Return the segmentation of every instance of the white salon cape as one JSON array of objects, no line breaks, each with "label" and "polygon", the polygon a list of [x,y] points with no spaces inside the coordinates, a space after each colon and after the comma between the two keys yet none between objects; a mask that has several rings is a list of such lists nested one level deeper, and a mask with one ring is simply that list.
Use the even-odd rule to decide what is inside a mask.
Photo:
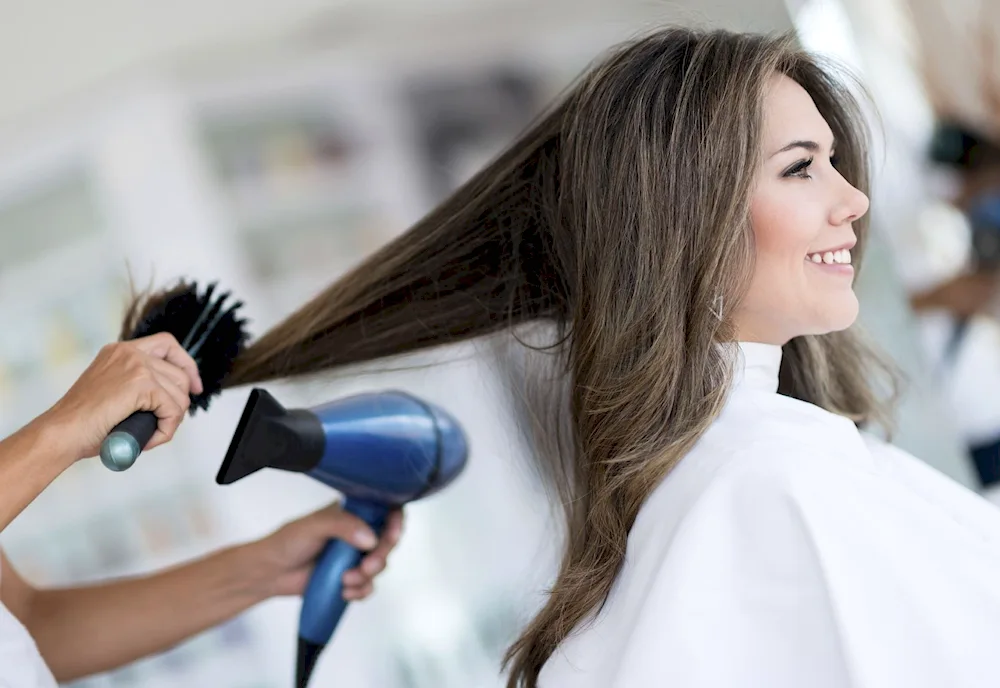
[{"label": "white salon cape", "polygon": [[721,416],[645,503],[630,534],[625,565],[603,610],[564,641],[541,671],[540,688],[982,688],[1000,686],[1000,509],[908,454],[858,430],[850,420],[777,393],[780,347],[741,343],[735,386]]},{"label": "white salon cape", "polygon": [[[36,644],[22,624],[0,602],[0,688],[56,688],[56,681],[38,651]],[[2,588],[3,567],[0,563],[0,588]]]}]

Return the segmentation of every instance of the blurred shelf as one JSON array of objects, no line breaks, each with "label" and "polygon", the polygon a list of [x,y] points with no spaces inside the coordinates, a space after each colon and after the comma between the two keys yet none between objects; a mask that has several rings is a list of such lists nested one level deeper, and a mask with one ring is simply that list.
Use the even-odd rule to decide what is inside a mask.
[{"label": "blurred shelf", "polygon": [[62,247],[98,239],[104,232],[103,221],[98,210],[92,183],[85,171],[74,166],[51,171],[19,193],[5,198],[0,205],[0,276],[23,265],[45,260],[50,252],[57,251]]},{"label": "blurred shelf", "polygon": [[356,175],[349,169],[333,166],[293,171],[269,178],[240,180],[231,184],[226,190],[230,214],[236,225],[246,231],[260,230],[271,225],[282,225],[334,214],[359,203],[365,195]]}]

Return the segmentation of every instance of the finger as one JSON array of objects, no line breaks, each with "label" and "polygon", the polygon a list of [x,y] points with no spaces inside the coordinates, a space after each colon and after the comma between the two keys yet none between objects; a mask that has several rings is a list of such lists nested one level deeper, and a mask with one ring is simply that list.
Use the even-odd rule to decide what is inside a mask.
[{"label": "finger", "polygon": [[151,356],[162,359],[184,370],[188,375],[191,382],[190,388],[197,394],[204,391],[196,362],[180,344],[173,335],[164,332],[133,340],[137,349]]},{"label": "finger", "polygon": [[189,396],[191,393],[191,381],[186,371],[163,360],[154,358],[148,358],[148,364],[151,369],[163,377],[170,380],[177,388],[181,390],[184,396]]},{"label": "finger", "polygon": [[363,551],[368,551],[377,546],[378,540],[371,528],[360,518],[343,510],[339,505],[334,505],[316,512],[309,517],[317,534],[330,538],[335,538],[347,541]]},{"label": "finger", "polygon": [[362,585],[370,579],[361,570],[357,569],[351,569],[344,574],[342,578],[342,584],[346,587],[357,587]]},{"label": "finger", "polygon": [[395,545],[385,541],[380,541],[379,545],[373,549],[364,557],[359,565],[362,570],[371,575],[380,571],[385,567],[387,560]]},{"label": "finger", "polygon": [[346,588],[344,591],[343,596],[345,600],[354,601],[363,599],[371,595],[374,589],[373,584],[370,582],[358,588]]},{"label": "finger", "polygon": [[360,567],[363,573],[370,577],[374,577],[385,569],[386,562],[384,558],[374,554],[366,557],[363,560]]},{"label": "finger", "polygon": [[398,543],[401,536],[404,522],[404,515],[402,509],[396,509],[391,512],[387,520],[385,528],[382,535],[381,540],[393,547]]},{"label": "finger", "polygon": [[373,556],[379,558],[382,562],[383,568],[390,554],[398,543],[401,536],[403,519],[402,511],[398,510],[392,512],[387,520],[386,525],[379,542],[378,546],[369,553],[369,556]]},{"label": "finger", "polygon": [[171,396],[162,383],[151,381],[150,386],[150,409],[157,417],[157,428],[144,450],[149,450],[167,442],[172,438],[183,417],[184,412],[175,398]]},{"label": "finger", "polygon": [[[155,383],[173,400],[179,409],[182,416],[186,411],[190,404],[190,397],[178,383],[175,378],[171,378],[169,372],[160,370],[153,370],[151,374]],[[163,365],[170,367],[168,363]]]}]

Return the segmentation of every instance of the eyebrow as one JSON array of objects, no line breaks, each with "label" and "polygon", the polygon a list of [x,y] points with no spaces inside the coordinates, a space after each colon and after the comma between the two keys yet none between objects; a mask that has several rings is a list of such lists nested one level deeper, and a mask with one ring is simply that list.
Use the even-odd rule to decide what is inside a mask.
[{"label": "eyebrow", "polygon": [[[779,150],[772,154],[771,158],[781,153],[797,148],[801,148],[814,153],[819,152],[820,148],[819,144],[810,140],[796,140],[788,144]],[[836,150],[837,146],[836,140],[834,140],[831,145],[831,151]]]}]

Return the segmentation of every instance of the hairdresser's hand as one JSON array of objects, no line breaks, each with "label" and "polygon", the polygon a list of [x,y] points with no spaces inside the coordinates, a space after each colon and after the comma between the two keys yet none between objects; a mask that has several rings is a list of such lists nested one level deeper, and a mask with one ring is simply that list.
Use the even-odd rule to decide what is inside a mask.
[{"label": "hairdresser's hand", "polygon": [[253,583],[265,598],[278,596],[303,594],[317,557],[330,539],[335,538],[345,541],[368,553],[362,559],[359,567],[346,572],[343,578],[344,598],[348,600],[359,600],[371,595],[373,578],[385,568],[388,556],[399,540],[403,524],[402,511],[391,512],[380,540],[376,541],[374,533],[363,521],[334,504],[286,525],[272,534],[246,547],[249,556],[248,573],[254,577]]},{"label": "hairdresser's hand", "polygon": [[40,419],[49,422],[73,460],[98,455],[102,441],[116,425],[137,410],[153,411],[158,416],[158,428],[144,449],[150,449],[171,440],[190,404],[190,394],[202,392],[202,384],[195,362],[170,333],[162,333],[105,346],[67,393]]},{"label": "hairdresser's hand", "polygon": [[986,312],[997,296],[1000,277],[996,272],[962,274],[928,290],[910,296],[911,305],[916,312],[944,309],[961,318],[969,318],[975,315]]}]

